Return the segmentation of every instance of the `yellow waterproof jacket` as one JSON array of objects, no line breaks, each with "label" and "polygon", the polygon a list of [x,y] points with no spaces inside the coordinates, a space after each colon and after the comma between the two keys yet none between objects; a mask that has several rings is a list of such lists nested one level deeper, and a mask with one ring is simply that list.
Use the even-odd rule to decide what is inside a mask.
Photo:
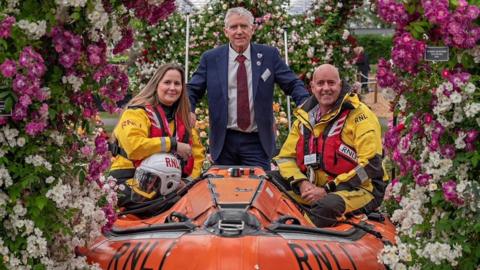
[{"label": "yellow waterproof jacket", "polygon": [[[356,151],[358,167],[337,175],[333,181],[337,187],[342,184],[351,188],[355,188],[361,186],[371,192],[373,189],[372,180],[365,178],[365,169],[367,169],[368,175],[380,175],[380,179],[387,180],[387,177],[381,163],[382,147],[381,132],[381,128],[377,117],[365,104],[361,102],[356,94],[351,94],[347,89],[343,89],[335,108],[330,112],[326,114],[316,123],[315,118],[318,108],[318,103],[314,96],[313,96],[300,107],[295,110],[294,114],[297,118],[293,123],[291,131],[284,144],[278,156],[274,158],[279,168],[279,170],[283,178],[290,182],[294,190],[297,183],[301,180],[309,179],[305,173],[301,171],[297,163],[297,153],[296,149],[298,141],[303,134],[303,128],[308,128],[314,137],[321,136],[323,132],[328,125],[341,111],[342,106],[347,102],[351,104],[353,108],[346,119],[341,135],[341,139]],[[315,184],[318,186],[324,186],[329,179],[329,175],[321,169],[315,169]]]},{"label": "yellow waterproof jacket", "polygon": [[[118,123],[113,132],[116,139],[119,145],[125,152],[129,159],[119,155],[114,158],[110,170],[129,169],[135,168],[131,160],[142,160],[155,153],[164,152],[166,153],[171,152],[171,137],[149,137],[150,133],[151,123],[146,111],[141,108],[129,108],[124,111]],[[192,153],[194,160],[194,167],[190,177],[195,178],[200,176],[203,163],[205,159],[204,147],[201,143],[197,130],[193,127],[192,132]],[[169,121],[169,129],[174,133],[174,121]]]}]

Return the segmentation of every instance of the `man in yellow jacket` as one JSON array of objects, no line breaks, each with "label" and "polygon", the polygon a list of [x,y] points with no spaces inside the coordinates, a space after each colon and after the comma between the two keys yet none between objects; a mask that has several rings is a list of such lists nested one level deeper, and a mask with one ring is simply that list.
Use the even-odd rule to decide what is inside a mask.
[{"label": "man in yellow jacket", "polygon": [[380,205],[384,195],[386,175],[382,166],[382,151],[381,128],[377,117],[367,106],[360,101],[357,95],[351,92],[349,87],[341,81],[337,68],[328,64],[323,64],[315,70],[311,84],[312,96],[300,107],[295,112],[296,120],[293,124],[292,129],[279,154],[275,159],[282,177],[289,182],[299,202],[310,205],[312,214],[309,218],[319,227],[333,226],[344,214],[359,210],[372,211]]}]

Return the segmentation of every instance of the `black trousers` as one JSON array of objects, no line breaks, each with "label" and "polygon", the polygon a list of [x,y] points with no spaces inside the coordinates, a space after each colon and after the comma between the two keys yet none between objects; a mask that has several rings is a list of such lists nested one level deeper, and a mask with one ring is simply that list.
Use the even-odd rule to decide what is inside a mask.
[{"label": "black trousers", "polygon": [[217,165],[235,165],[256,166],[261,167],[266,171],[271,169],[270,162],[270,158],[264,151],[259,138],[258,132],[247,133],[229,129],[227,131],[224,145],[220,156],[213,162]]}]

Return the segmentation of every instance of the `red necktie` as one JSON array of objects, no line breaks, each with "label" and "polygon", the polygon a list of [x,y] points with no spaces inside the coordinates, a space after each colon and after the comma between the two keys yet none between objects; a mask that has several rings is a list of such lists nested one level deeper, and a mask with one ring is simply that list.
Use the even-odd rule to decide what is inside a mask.
[{"label": "red necktie", "polygon": [[250,113],[249,102],[248,83],[246,69],[244,62],[247,58],[243,55],[238,55],[236,60],[239,64],[237,72],[237,124],[240,129],[245,130],[250,126]]}]

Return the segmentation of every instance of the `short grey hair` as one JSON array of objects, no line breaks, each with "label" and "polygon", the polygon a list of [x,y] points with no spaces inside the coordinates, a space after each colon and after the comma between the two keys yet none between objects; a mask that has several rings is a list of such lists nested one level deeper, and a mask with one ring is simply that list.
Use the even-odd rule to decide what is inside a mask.
[{"label": "short grey hair", "polygon": [[251,12],[248,10],[242,7],[233,7],[235,8],[230,8],[227,12],[225,16],[224,23],[225,27],[229,26],[228,25],[228,21],[229,17],[233,15],[237,15],[242,16],[247,18],[249,23],[252,25],[254,24],[254,18]]}]

